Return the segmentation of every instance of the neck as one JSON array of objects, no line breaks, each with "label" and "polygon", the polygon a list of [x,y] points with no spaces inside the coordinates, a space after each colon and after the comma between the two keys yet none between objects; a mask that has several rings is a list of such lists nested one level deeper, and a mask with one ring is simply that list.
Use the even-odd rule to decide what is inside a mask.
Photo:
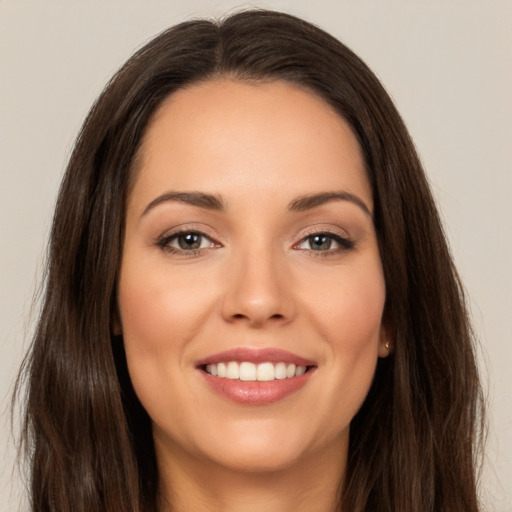
[{"label": "neck", "polygon": [[332,450],[328,453],[307,457],[290,467],[268,471],[249,471],[235,470],[218,465],[214,462],[180,457],[158,457],[161,486],[161,499],[160,512],[245,512],[309,512],[313,510],[321,512],[335,512],[339,498],[340,486],[344,473],[347,453],[346,444],[340,448],[339,457],[333,457]]}]

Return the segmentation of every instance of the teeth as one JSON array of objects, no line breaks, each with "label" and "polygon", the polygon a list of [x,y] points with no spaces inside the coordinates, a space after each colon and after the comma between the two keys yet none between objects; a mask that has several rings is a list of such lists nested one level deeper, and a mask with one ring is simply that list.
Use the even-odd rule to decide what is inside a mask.
[{"label": "teeth", "polygon": [[212,364],[206,365],[205,370],[211,375],[234,380],[249,381],[271,381],[277,379],[281,379],[290,378],[302,375],[306,372],[307,366],[297,366],[294,364],[288,364],[281,362],[275,364],[270,362],[261,363],[257,365],[250,362],[242,362],[230,361],[225,363]]},{"label": "teeth", "polygon": [[289,378],[295,376],[296,366],[295,364],[291,364],[287,366],[286,371],[286,377]]},{"label": "teeth", "polygon": [[257,380],[260,381],[269,381],[274,380],[275,376],[275,372],[273,363],[267,362],[269,363],[262,363],[258,365],[257,370]]},{"label": "teeth", "polygon": [[240,376],[239,365],[237,362],[229,362],[227,365],[226,374],[226,378],[236,380],[234,379],[239,379]]},{"label": "teeth", "polygon": [[282,379],[286,378],[287,371],[285,363],[280,362],[275,365],[275,378],[278,379]]},{"label": "teeth", "polygon": [[299,376],[305,373],[306,371],[306,367],[302,366],[300,366],[296,368],[296,376]]},{"label": "teeth", "polygon": [[[245,381],[253,381],[257,380],[257,368],[255,364],[248,362],[243,362],[239,364],[240,370],[240,380]],[[236,364],[238,363],[233,363]]]}]

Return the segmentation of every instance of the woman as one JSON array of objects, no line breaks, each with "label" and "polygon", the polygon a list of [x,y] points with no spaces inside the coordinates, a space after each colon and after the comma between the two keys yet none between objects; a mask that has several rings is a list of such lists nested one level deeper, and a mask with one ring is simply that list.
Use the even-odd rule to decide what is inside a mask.
[{"label": "woman", "polygon": [[421,165],[402,121],[381,85],[360,59],[338,41],[302,20],[276,12],[250,11],[236,14],[219,23],[195,20],[167,30],[132,57],[113,78],[89,114],[73,152],[59,195],[53,224],[45,300],[26,371],[30,383],[24,440],[31,449],[33,510],[114,511],[221,510],[476,511],[476,450],[479,446],[480,390],[463,294]]}]

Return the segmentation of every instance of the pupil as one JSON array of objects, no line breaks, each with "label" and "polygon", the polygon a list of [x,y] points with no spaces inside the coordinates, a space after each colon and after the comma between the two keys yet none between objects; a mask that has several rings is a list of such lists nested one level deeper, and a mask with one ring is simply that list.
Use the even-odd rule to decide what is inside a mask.
[{"label": "pupil", "polygon": [[313,249],[317,249],[326,250],[330,248],[331,244],[331,240],[328,236],[324,235],[314,235],[313,238]]},{"label": "pupil", "polygon": [[184,235],[179,236],[178,241],[180,248],[185,250],[196,249],[200,247],[200,235],[192,233],[189,233]]}]

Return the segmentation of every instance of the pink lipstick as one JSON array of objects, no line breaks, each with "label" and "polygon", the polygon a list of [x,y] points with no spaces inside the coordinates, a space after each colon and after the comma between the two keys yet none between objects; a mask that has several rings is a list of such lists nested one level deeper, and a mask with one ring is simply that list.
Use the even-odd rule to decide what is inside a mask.
[{"label": "pink lipstick", "polygon": [[278,349],[258,349],[243,347],[214,354],[199,361],[196,366],[200,370],[208,385],[216,392],[237,403],[251,405],[264,405],[278,401],[301,389],[307,382],[316,368],[315,362],[286,351]]}]

